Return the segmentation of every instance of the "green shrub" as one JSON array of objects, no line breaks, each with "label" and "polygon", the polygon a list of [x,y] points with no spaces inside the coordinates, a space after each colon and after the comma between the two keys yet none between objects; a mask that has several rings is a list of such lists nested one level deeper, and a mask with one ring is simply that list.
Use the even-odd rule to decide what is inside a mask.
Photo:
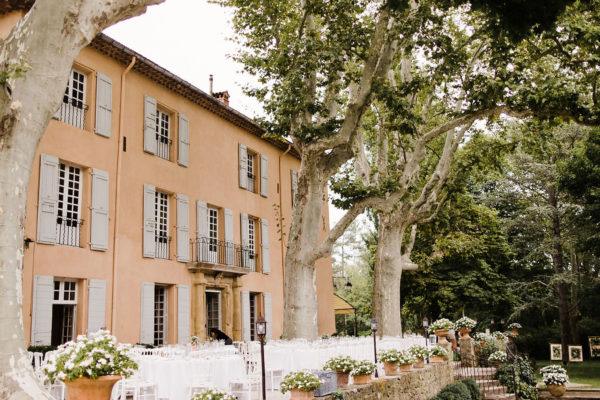
[{"label": "green shrub", "polygon": [[501,384],[507,387],[509,393],[514,393],[515,389],[515,377],[516,379],[516,385],[519,396],[522,399],[529,399],[534,400],[538,398],[536,386],[536,380],[533,369],[529,360],[520,356],[516,356],[514,362],[505,363],[497,367],[495,379],[499,380]]},{"label": "green shrub", "polygon": [[471,400],[471,395],[469,389],[462,382],[458,381],[450,384],[443,388],[441,392],[438,394],[439,400]]},{"label": "green shrub", "polygon": [[464,379],[460,381],[461,383],[467,387],[471,395],[471,400],[482,400],[482,393],[479,387],[476,382],[472,379]]}]

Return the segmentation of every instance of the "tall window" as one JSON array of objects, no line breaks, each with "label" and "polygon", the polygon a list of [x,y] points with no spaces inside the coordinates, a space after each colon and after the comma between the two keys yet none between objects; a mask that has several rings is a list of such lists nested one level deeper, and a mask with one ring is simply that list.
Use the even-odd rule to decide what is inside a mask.
[{"label": "tall window", "polygon": [[218,210],[214,208],[208,207],[208,231],[209,239],[208,250],[209,261],[215,263],[217,262],[218,254]]},{"label": "tall window", "polygon": [[169,241],[168,228],[169,220],[168,216],[169,212],[168,201],[168,194],[157,191],[155,193],[155,231],[156,251],[155,258],[169,259]]},{"label": "tall window", "polygon": [[206,290],[206,313],[207,337],[210,337],[210,330],[214,328],[221,330],[221,315],[220,308],[221,310],[220,299],[220,291],[212,291]]},{"label": "tall window", "polygon": [[255,159],[256,155],[255,154],[248,151],[247,156],[247,173],[248,177],[247,186],[247,190],[251,191],[252,192],[256,192],[255,187],[256,189],[255,183],[256,179],[256,170]]},{"label": "tall window", "polygon": [[257,302],[258,294],[256,293],[250,293],[249,300],[250,298],[250,338],[252,341],[257,340],[257,336],[256,334],[255,327],[257,318],[257,314],[258,310],[257,306],[258,300]]},{"label": "tall window", "polygon": [[162,345],[166,344],[167,314],[166,315],[167,305],[167,291],[166,287],[162,286],[155,286],[154,293],[154,346]]},{"label": "tall window", "polygon": [[74,339],[75,318],[75,312],[77,301],[77,285],[75,281],[59,280],[54,280],[54,286],[52,312],[52,322],[51,345],[56,346],[70,341]]},{"label": "tall window", "polygon": [[250,217],[248,220],[248,265],[251,271],[255,271],[256,259],[255,242],[256,244],[256,221]]},{"label": "tall window", "polygon": [[171,159],[170,158],[170,145],[171,141],[169,136],[170,128],[170,115],[164,112],[157,108],[156,117],[156,128],[157,150],[157,156],[167,160]]},{"label": "tall window", "polygon": [[81,168],[62,163],[59,163],[59,170],[58,195],[57,218],[57,243],[70,246],[78,247],[80,242],[80,230],[81,222],[80,218],[81,202]]},{"label": "tall window", "polygon": [[88,107],[85,103],[85,96],[86,78],[85,74],[76,70],[72,70],[63,98],[63,101],[59,110],[55,116],[62,121],[69,124],[84,130],[85,115],[85,111]]}]

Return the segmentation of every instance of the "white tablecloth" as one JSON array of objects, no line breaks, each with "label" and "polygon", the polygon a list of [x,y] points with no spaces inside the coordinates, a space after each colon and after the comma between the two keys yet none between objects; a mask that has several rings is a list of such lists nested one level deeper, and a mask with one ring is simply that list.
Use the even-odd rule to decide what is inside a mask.
[{"label": "white tablecloth", "polygon": [[142,379],[157,384],[158,396],[172,400],[189,400],[188,393],[189,387],[208,378],[211,386],[228,390],[229,382],[235,379],[242,379],[245,375],[245,366],[243,358],[239,354],[215,358],[173,358],[149,357],[142,357],[139,362],[139,374]]}]

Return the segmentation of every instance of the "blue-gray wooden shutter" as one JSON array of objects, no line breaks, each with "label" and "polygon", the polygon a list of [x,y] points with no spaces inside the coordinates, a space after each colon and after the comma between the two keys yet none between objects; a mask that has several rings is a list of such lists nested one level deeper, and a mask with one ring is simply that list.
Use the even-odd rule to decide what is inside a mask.
[{"label": "blue-gray wooden shutter", "polygon": [[262,268],[262,272],[266,274],[270,274],[270,254],[269,237],[268,224],[268,220],[264,219],[261,219],[261,250]]},{"label": "blue-gray wooden shutter", "polygon": [[226,245],[226,265],[233,265],[235,260],[234,234],[233,219],[233,214],[232,210],[228,209],[224,209],[224,234]]},{"label": "blue-gray wooden shutter", "polygon": [[156,125],[157,103],[155,99],[149,96],[145,95],[144,98],[144,151],[152,154],[156,154],[157,150]]},{"label": "blue-gray wooden shutter", "polygon": [[251,341],[250,322],[250,293],[247,291],[241,291],[241,300],[242,334],[242,341]]},{"label": "blue-gray wooden shutter", "polygon": [[188,167],[189,155],[189,119],[183,114],[179,112],[178,121],[178,164],[183,166]]},{"label": "blue-gray wooden shutter", "polygon": [[87,333],[89,334],[106,328],[105,308],[106,306],[106,280],[90,279],[88,286],[88,320]]},{"label": "blue-gray wooden shutter", "polygon": [[154,258],[156,253],[155,232],[155,186],[147,184],[144,184],[143,207],[143,256],[145,257]]},{"label": "blue-gray wooden shutter", "polygon": [[155,284],[151,282],[143,282],[141,288],[141,299],[140,322],[140,344],[154,344],[154,292]]},{"label": "blue-gray wooden shutter", "polygon": [[272,300],[271,293],[264,292],[263,295],[264,311],[265,319],[267,324],[266,328],[266,339],[268,340],[272,339],[272,325],[273,327],[272,320]]},{"label": "blue-gray wooden shutter", "polygon": [[268,197],[268,160],[267,156],[261,154],[260,159],[260,190],[261,196],[266,197]]},{"label": "blue-gray wooden shutter", "polygon": [[246,145],[239,143],[239,150],[238,154],[239,158],[239,186],[244,189],[248,189],[248,173],[247,160],[248,158]]},{"label": "blue-gray wooden shutter", "polygon": [[181,262],[190,262],[189,250],[190,248],[189,241],[189,201],[187,196],[182,194],[178,194],[177,199],[177,260]]},{"label": "blue-gray wooden shutter", "polygon": [[208,256],[208,214],[207,203],[199,200],[196,203],[196,217],[198,256],[198,261],[207,261],[211,259]]},{"label": "blue-gray wooden shutter", "polygon": [[52,320],[52,310],[54,286],[54,280],[53,276],[34,275],[33,305],[32,310],[32,321],[31,346],[43,346],[51,344]]},{"label": "blue-gray wooden shutter", "polygon": [[94,168],[92,171],[92,190],[91,213],[90,249],[94,250],[107,250],[109,237],[109,176],[108,172]]},{"label": "blue-gray wooden shutter", "polygon": [[53,156],[42,153],[40,163],[39,197],[38,206],[37,242],[47,244],[56,244],[57,209],[58,201],[58,158]]},{"label": "blue-gray wooden shutter", "polygon": [[292,207],[295,204],[298,184],[298,175],[297,171],[294,170],[290,170],[291,176],[291,189],[292,203]]},{"label": "blue-gray wooden shutter", "polygon": [[190,287],[187,285],[178,285],[178,317],[178,344],[185,344],[190,343],[190,320],[191,316],[190,307]]},{"label": "blue-gray wooden shutter", "polygon": [[97,72],[96,77],[96,97],[95,120],[95,132],[99,135],[107,137],[110,137],[111,133],[112,100],[112,82],[111,78],[101,72]]}]

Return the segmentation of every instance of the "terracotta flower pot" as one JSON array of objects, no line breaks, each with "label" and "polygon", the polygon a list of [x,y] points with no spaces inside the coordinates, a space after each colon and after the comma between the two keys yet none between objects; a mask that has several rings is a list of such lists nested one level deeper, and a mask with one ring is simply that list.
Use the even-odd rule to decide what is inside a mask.
[{"label": "terracotta flower pot", "polygon": [[298,389],[290,389],[290,400],[294,399],[295,400],[314,400],[314,390],[308,391],[301,391]]},{"label": "terracotta flower pot", "polygon": [[399,369],[401,373],[402,372],[410,372],[412,369],[412,364],[402,364]]},{"label": "terracotta flower pot", "polygon": [[417,358],[417,362],[413,365],[415,369],[416,368],[424,368],[424,359],[422,358]]},{"label": "terracotta flower pot", "polygon": [[430,362],[433,363],[442,363],[444,361],[442,356],[431,356],[430,358]]},{"label": "terracotta flower pot", "polygon": [[459,331],[461,334],[463,339],[465,339],[470,338],[469,333],[470,333],[472,329],[470,328],[460,328]]},{"label": "terracotta flower pot", "polygon": [[337,375],[337,386],[339,387],[343,387],[348,385],[349,375],[348,373],[345,373],[341,371],[336,371]]},{"label": "terracotta flower pot", "polygon": [[435,335],[439,337],[439,343],[447,343],[446,335],[447,336],[449,332],[449,329],[440,329],[442,330],[437,330],[435,331]]},{"label": "terracotta flower pot", "polygon": [[369,384],[371,381],[371,374],[366,374],[364,375],[355,375],[353,376],[354,382],[355,385],[360,384]]},{"label": "terracotta flower pot", "polygon": [[388,376],[393,376],[398,375],[398,362],[388,362],[384,361],[384,367],[385,375]]},{"label": "terracotta flower pot", "polygon": [[563,396],[566,390],[566,386],[564,385],[547,385],[548,390],[552,396],[557,397],[559,397]]},{"label": "terracotta flower pot", "polygon": [[511,331],[514,335],[518,336],[519,334],[518,329],[512,329]]},{"label": "terracotta flower pot", "polygon": [[91,379],[83,377],[70,381],[65,381],[66,391],[66,396],[67,400],[110,400],[112,389],[116,382],[122,378],[118,375],[109,375],[107,376],[102,376],[97,379]]}]

